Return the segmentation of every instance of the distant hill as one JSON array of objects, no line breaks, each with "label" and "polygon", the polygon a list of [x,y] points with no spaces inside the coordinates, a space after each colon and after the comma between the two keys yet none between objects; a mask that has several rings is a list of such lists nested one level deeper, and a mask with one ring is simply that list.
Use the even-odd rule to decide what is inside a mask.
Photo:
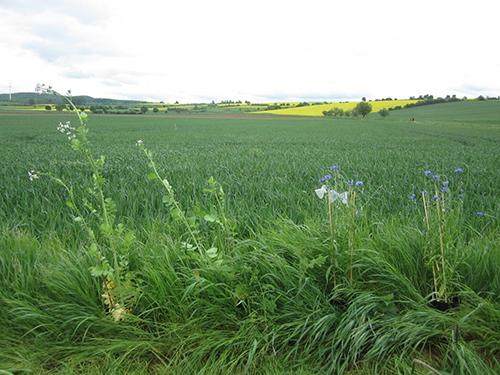
[{"label": "distant hill", "polygon": [[[438,121],[442,123],[476,124],[496,126],[500,126],[500,100],[466,100],[462,101],[427,105],[401,109],[396,111],[392,111],[388,119],[392,119],[396,120],[413,118],[417,121]],[[376,118],[377,114],[369,114]]]},{"label": "distant hill", "polygon": [[[66,103],[62,98],[49,94],[40,95],[40,94],[33,92],[22,92],[20,93],[11,93],[12,99],[13,100],[9,101],[9,94],[0,94],[0,104],[17,105],[46,104],[51,104]],[[73,101],[77,106],[82,105],[88,106],[93,104],[96,105],[109,105],[113,106],[122,105],[132,105],[140,103],[144,103],[144,101],[125,100],[102,98],[94,98],[90,96],[74,96]]]}]

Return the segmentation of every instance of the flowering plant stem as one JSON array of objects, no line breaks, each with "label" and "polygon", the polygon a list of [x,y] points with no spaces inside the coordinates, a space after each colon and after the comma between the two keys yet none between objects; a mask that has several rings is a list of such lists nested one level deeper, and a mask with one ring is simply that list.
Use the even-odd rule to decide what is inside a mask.
[{"label": "flowering plant stem", "polygon": [[[428,232],[430,235],[430,227],[429,218],[428,214],[426,201],[424,192],[422,192],[422,197],[424,209],[425,216],[425,220]],[[438,295],[438,285],[436,272],[436,268],[434,262],[435,261],[431,261],[432,266],[433,280],[434,288],[436,296]]]},{"label": "flowering plant stem", "polygon": [[[94,233],[85,220],[75,200],[72,189],[67,186],[61,179],[52,177],[57,182],[63,186],[68,192],[70,197],[68,204],[77,215],[76,220],[82,225],[89,235],[90,243],[90,249],[96,257],[98,261],[98,267],[94,267],[91,271],[94,276],[101,276],[106,290],[108,278],[111,278],[116,287],[120,287],[120,275],[124,266],[127,262],[123,258],[120,262],[118,254],[118,242],[120,239],[124,248],[127,248],[133,240],[133,233],[129,232],[121,239],[117,238],[122,234],[123,229],[122,225],[114,226],[114,214],[111,212],[115,206],[111,199],[105,197],[103,187],[106,181],[101,172],[104,165],[104,155],[95,160],[89,146],[90,143],[87,136],[89,130],[87,127],[88,117],[86,113],[78,109],[73,103],[70,90],[66,95],[61,94],[53,89],[49,86],[41,85],[37,85],[36,91],[43,93],[49,93],[64,99],[69,105],[72,111],[76,113],[78,117],[80,125],[77,129],[70,127],[68,122],[64,125],[60,124],[60,130],[67,133],[73,149],[81,153],[88,163],[92,172],[93,188],[89,190],[98,202],[100,210],[98,216],[101,220],[100,230],[102,235],[107,239],[109,249],[111,250],[113,268],[110,270],[105,257],[100,254],[99,244]],[[87,207],[91,208],[90,203],[86,202]]]},{"label": "flowering plant stem", "polygon": [[148,175],[148,178],[152,180],[159,180],[169,194],[163,198],[164,203],[170,208],[173,219],[178,220],[186,227],[195,246],[202,256],[204,249],[197,237],[197,232],[189,222],[179,204],[175,198],[174,190],[167,179],[160,176],[153,158],[152,152],[144,147],[143,141],[138,141],[137,144],[148,159],[153,172]]},{"label": "flowering plant stem", "polygon": [[442,282],[443,288],[443,294],[445,302],[447,302],[446,286],[446,276],[444,247],[443,236],[443,226],[444,214],[439,202],[439,200],[436,200],[436,205],[438,222],[439,234],[441,254]]},{"label": "flowering plant stem", "polygon": [[331,199],[330,190],[329,188],[327,192],[328,200],[329,224],[330,228],[330,233],[332,252],[332,270],[333,282],[334,288],[336,285],[336,265],[335,248],[334,244],[333,227],[332,211],[331,206]]},{"label": "flowering plant stem", "polygon": [[355,220],[356,210],[355,205],[356,193],[354,190],[351,195],[351,220],[349,233],[350,235],[350,282],[352,286],[354,284],[353,273],[353,266],[354,246],[354,242]]},{"label": "flowering plant stem", "polygon": [[[214,218],[215,212],[211,215],[209,220],[212,220],[218,224],[222,230],[226,239],[229,250],[232,257],[234,257],[233,250],[233,241],[235,234],[235,226],[231,224],[231,220],[226,216],[225,203],[225,194],[223,190],[221,185],[216,182],[212,175],[208,180],[209,188],[204,190],[214,196],[216,200],[219,214]],[[205,215],[205,221],[207,218]]]}]

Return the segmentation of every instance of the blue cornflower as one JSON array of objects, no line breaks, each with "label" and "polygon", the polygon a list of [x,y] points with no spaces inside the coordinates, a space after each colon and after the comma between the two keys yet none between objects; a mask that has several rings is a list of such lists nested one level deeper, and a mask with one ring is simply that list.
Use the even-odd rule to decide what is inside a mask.
[{"label": "blue cornflower", "polygon": [[464,171],[460,168],[454,170],[455,173],[460,173]]},{"label": "blue cornflower", "polygon": [[330,169],[333,170],[337,169],[340,167],[337,165],[333,165],[335,166],[331,166]]},{"label": "blue cornflower", "polygon": [[319,181],[321,183],[325,181],[325,179],[324,178],[320,178]]},{"label": "blue cornflower", "polygon": [[440,176],[436,175],[431,176],[435,179],[440,178],[438,177]]},{"label": "blue cornflower", "polygon": [[458,197],[459,198],[463,198],[463,194],[459,194]]},{"label": "blue cornflower", "polygon": [[431,199],[434,200],[440,200],[440,198],[436,195]]},{"label": "blue cornflower", "polygon": [[423,195],[427,194],[427,191],[423,190],[425,191],[422,191],[422,194],[425,194]]},{"label": "blue cornflower", "polygon": [[478,217],[479,216],[483,216],[485,214],[482,212],[477,212]]},{"label": "blue cornflower", "polygon": [[356,183],[356,187],[357,186],[363,185],[363,181],[357,181]]},{"label": "blue cornflower", "polygon": [[425,175],[427,176],[432,175],[432,173],[429,169],[428,171],[425,171]]},{"label": "blue cornflower", "polygon": [[331,179],[331,175],[327,175],[323,178],[326,180],[327,180]]},{"label": "blue cornflower", "polygon": [[445,187],[444,186],[441,190],[442,192],[447,193],[448,191],[449,190]]},{"label": "blue cornflower", "polygon": [[348,181],[347,185],[348,183],[348,186],[353,186],[354,185],[354,181],[353,180],[349,180],[351,181]]},{"label": "blue cornflower", "polygon": [[441,183],[444,185],[442,186],[445,186],[449,184],[449,181],[445,181]]},{"label": "blue cornflower", "polygon": [[414,195],[413,193],[410,197],[411,200],[415,199],[416,197],[415,193]]},{"label": "blue cornflower", "polygon": [[450,210],[450,207],[445,207],[446,212],[447,211]]}]

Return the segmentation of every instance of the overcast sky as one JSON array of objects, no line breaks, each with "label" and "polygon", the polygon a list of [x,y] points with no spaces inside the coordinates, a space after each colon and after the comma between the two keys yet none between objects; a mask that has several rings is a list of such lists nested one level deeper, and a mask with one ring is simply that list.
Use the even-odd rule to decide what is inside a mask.
[{"label": "overcast sky", "polygon": [[62,93],[71,88],[74,95],[187,103],[228,100],[260,102],[316,100],[321,101],[358,100],[364,96],[370,99],[390,97],[401,99],[428,93],[437,96],[454,95],[471,97],[500,95],[500,46],[498,34],[500,4],[495,0],[457,1],[441,0],[423,1],[361,0],[352,1],[322,0],[255,0],[249,1],[227,0],[137,1],[121,0],[0,0],[0,92],[20,92],[33,91],[38,82],[50,85]]}]

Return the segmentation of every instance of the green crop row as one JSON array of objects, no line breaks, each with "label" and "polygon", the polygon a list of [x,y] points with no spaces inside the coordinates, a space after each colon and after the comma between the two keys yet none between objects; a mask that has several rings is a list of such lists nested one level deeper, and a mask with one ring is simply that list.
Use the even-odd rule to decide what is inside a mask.
[{"label": "green crop row", "polygon": [[[121,244],[121,229],[102,228],[93,172],[81,154],[71,148],[67,135],[56,131],[58,122],[77,121],[66,114],[0,115],[0,331],[0,370],[66,373],[287,373],[425,373],[431,368],[453,373],[495,373],[499,371],[500,311],[499,247],[500,189],[500,129],[492,120],[497,110],[491,106],[476,121],[456,119],[448,106],[433,116],[418,107],[387,119],[333,120],[328,118],[182,117],[90,116],[88,140],[94,157],[106,156],[100,174],[106,179],[102,192],[116,204],[116,222],[125,224],[128,253],[121,253],[122,288],[131,292],[119,300],[118,289],[102,271],[108,244]],[[159,183],[144,148],[149,151],[163,183]],[[67,191],[71,191],[80,210],[76,212]],[[96,236],[91,239],[82,219]],[[173,196],[182,210],[174,209]],[[175,191],[166,193],[165,183]],[[200,245],[192,248],[194,236]]]}]

